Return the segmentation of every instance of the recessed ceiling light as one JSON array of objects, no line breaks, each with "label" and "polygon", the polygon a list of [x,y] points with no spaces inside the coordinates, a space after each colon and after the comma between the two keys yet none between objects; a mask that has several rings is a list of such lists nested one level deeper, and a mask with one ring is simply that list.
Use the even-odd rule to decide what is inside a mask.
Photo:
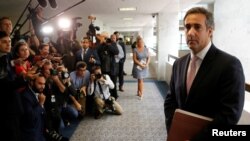
[{"label": "recessed ceiling light", "polygon": [[133,18],[125,17],[127,18],[123,18],[123,20],[129,21],[133,20]]},{"label": "recessed ceiling light", "polygon": [[119,8],[119,11],[136,11],[137,10],[136,7],[126,7],[122,8]]}]

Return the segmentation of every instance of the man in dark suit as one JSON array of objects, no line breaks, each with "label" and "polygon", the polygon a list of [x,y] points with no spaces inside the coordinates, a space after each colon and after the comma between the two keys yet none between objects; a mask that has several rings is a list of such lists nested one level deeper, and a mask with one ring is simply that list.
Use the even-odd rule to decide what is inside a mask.
[{"label": "man in dark suit", "polygon": [[123,87],[124,81],[124,74],[126,74],[124,71],[124,65],[126,58],[126,49],[125,44],[122,39],[123,38],[119,38],[120,33],[117,31],[116,32],[115,30],[114,35],[116,35],[117,46],[121,46],[122,47],[123,55],[124,53],[123,59],[122,57],[119,61],[119,70],[118,74],[119,82],[119,91],[123,91],[122,92],[124,91]]},{"label": "man in dark suit", "polygon": [[[243,69],[241,63],[237,58],[222,51],[215,47],[211,40],[214,27],[213,14],[206,10],[207,9],[197,7],[188,10],[184,18],[184,24],[187,44],[192,52],[176,60],[173,66],[173,70],[170,83],[170,89],[166,97],[164,105],[164,111],[165,113],[167,130],[169,131],[171,124],[171,122],[175,109],[178,108],[201,115],[213,118],[212,122],[192,139],[186,139],[191,141],[209,140],[208,136],[211,136],[211,127],[222,125],[235,125],[239,120],[244,106],[245,81]],[[194,77],[193,80],[190,79],[191,73]],[[194,58],[199,58],[193,63]]]},{"label": "man in dark suit", "polygon": [[46,98],[43,92],[45,85],[46,80],[44,76],[40,75],[33,80],[30,80],[29,87],[28,85],[22,94],[22,100],[24,112],[24,114],[22,117],[21,127],[22,131],[22,141],[45,141],[45,110],[43,107]]},{"label": "man in dark suit", "polygon": [[97,52],[96,48],[90,47],[90,42],[89,38],[85,37],[84,37],[81,43],[82,47],[81,49],[76,52],[76,63],[80,61],[84,61],[87,65],[87,69],[90,73],[92,68],[92,67],[96,65],[98,66],[102,65],[101,64],[98,53]]},{"label": "man in dark suit", "polygon": [[11,62],[14,62],[11,52],[11,40],[8,34],[4,31],[0,31],[0,81],[1,91],[5,93],[1,93],[0,104],[0,110],[3,116],[2,115],[0,119],[1,123],[0,130],[1,130],[0,134],[0,137],[4,139],[8,139],[10,141],[16,141],[20,140],[20,136],[21,132],[20,127],[20,117],[23,111],[21,103],[20,94],[17,93],[16,90],[25,83],[22,78],[18,78],[15,74],[14,69]]}]

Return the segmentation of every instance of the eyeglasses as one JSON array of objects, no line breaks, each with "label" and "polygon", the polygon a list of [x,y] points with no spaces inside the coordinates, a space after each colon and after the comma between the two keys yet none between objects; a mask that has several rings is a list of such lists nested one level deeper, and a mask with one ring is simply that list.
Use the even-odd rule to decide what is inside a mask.
[{"label": "eyeglasses", "polygon": [[79,69],[77,70],[83,72],[86,71],[86,68],[84,69]]}]

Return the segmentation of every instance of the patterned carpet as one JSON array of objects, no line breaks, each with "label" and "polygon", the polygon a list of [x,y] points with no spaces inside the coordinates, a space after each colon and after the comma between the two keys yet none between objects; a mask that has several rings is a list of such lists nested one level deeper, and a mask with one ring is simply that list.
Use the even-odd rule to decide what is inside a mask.
[{"label": "patterned carpet", "polygon": [[84,120],[79,123],[70,140],[73,141],[166,141],[166,133],[164,117],[163,103],[163,99],[158,88],[154,82],[146,82],[145,85],[144,97],[140,101],[136,95],[137,82],[128,82],[124,84],[125,92],[119,92],[120,97],[117,100],[123,108],[124,112],[122,116],[113,115],[106,113],[102,118],[97,120],[92,117],[85,117]]}]

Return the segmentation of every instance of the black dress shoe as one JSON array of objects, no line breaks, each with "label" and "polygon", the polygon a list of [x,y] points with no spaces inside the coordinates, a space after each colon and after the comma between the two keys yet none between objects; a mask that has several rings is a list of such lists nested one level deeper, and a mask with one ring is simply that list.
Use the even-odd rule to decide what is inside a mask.
[{"label": "black dress shoe", "polygon": [[124,92],[124,91],[123,87],[119,87],[119,91]]},{"label": "black dress shoe", "polygon": [[123,72],[123,75],[127,75],[127,73]]},{"label": "black dress shoe", "polygon": [[101,118],[103,114],[98,111],[96,111],[94,118],[96,119],[100,119]]}]

